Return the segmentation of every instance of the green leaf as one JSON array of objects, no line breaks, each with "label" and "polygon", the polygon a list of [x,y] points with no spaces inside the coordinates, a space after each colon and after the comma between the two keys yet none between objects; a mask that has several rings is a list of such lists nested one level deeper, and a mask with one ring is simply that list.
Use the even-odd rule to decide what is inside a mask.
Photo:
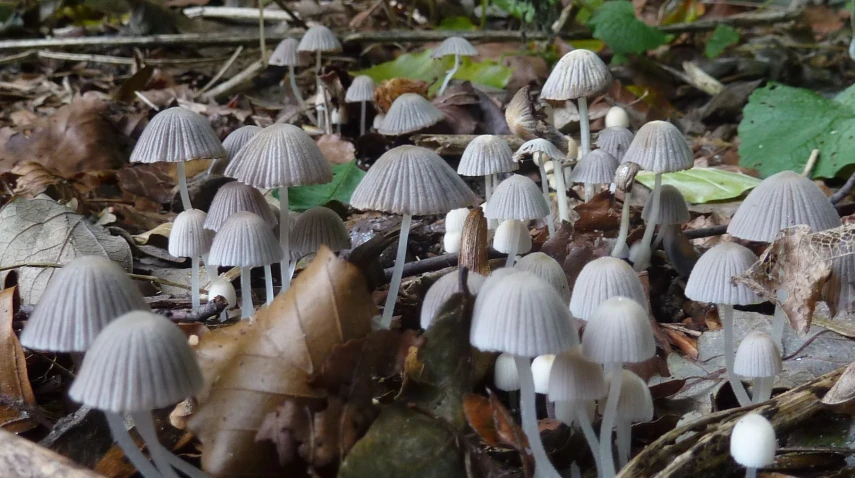
[{"label": "green leaf", "polygon": [[443,19],[436,29],[443,30],[462,31],[475,30],[475,26],[469,18],[464,16],[456,16]]},{"label": "green leaf", "polygon": [[529,23],[535,18],[536,10],[532,2],[517,0],[493,0],[493,3],[498,7],[512,16],[522,20],[524,23]]},{"label": "green leaf", "polygon": [[344,203],[348,203],[353,192],[366,173],[358,167],[355,160],[348,163],[332,166],[334,177],[331,183],[324,184],[292,187],[288,189],[289,205],[291,210],[298,211],[303,211],[316,206],[320,206],[334,200]]},{"label": "green leaf", "polygon": [[819,159],[813,171],[813,178],[832,178],[845,167],[855,163],[855,155],[850,154],[855,146],[855,86],[851,86],[834,99],[827,99],[809,90],[772,83],[754,91],[743,111],[743,118],[738,128],[741,144],[739,149],[741,165],[758,170],[763,178],[784,170],[802,171],[813,149],[820,149]]},{"label": "green leaf", "polygon": [[[680,191],[688,202],[696,204],[713,201],[730,199],[738,197],[760,183],[759,179],[746,175],[713,168],[696,168],[670,173],[664,173],[662,177],[662,183],[674,186]],[[645,186],[652,189],[654,186],[655,174],[651,172],[640,172],[635,178]]]},{"label": "green leaf", "polygon": [[642,53],[668,43],[668,37],[657,28],[649,26],[636,17],[633,5],[629,2],[624,0],[607,1],[595,12],[587,24],[592,28],[594,38],[602,40],[617,54]]},{"label": "green leaf", "polygon": [[726,48],[735,44],[739,41],[740,36],[738,31],[727,25],[723,24],[719,24],[713,32],[708,41],[705,48],[705,56],[709,58],[717,58]]}]

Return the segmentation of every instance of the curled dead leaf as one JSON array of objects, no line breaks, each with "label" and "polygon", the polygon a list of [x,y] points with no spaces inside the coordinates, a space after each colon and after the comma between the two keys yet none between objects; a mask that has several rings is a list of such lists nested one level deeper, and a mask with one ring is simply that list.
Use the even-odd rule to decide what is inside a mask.
[{"label": "curled dead leaf", "polygon": [[332,164],[345,164],[355,159],[355,155],[356,149],[353,143],[342,138],[341,134],[337,133],[335,134],[323,135],[317,140],[317,144],[327,161]]},{"label": "curled dead leaf", "polygon": [[0,391],[5,403],[18,403],[23,406],[19,408],[8,405],[0,405],[0,426],[7,432],[18,434],[35,428],[36,424],[23,410],[26,406],[34,406],[36,402],[28,377],[26,359],[21,345],[12,327],[16,287],[0,290],[0,345],[0,387]]},{"label": "curled dead leaf", "polygon": [[376,87],[375,92],[375,106],[381,113],[385,114],[389,109],[393,101],[399,96],[406,93],[416,93],[421,95],[426,98],[428,97],[428,84],[424,81],[405,78],[394,78],[385,81]]},{"label": "curled dead leaf", "polygon": [[15,183],[14,193],[18,196],[31,199],[43,193],[60,202],[66,203],[74,199],[82,201],[81,189],[85,189],[83,185],[60,176],[58,172],[35,161],[22,161],[12,168],[11,173],[18,176]]},{"label": "curled dead leaf", "polygon": [[852,404],[855,399],[855,363],[851,363],[846,368],[842,375],[838,379],[836,383],[831,387],[821,400],[821,402],[827,405],[839,407],[845,407]]}]

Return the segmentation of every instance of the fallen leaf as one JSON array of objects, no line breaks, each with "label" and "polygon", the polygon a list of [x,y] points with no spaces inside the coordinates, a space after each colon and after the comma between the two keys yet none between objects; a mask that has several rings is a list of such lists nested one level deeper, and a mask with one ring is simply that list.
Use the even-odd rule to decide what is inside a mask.
[{"label": "fallen leaf", "polygon": [[139,164],[127,166],[116,171],[120,187],[125,191],[132,194],[148,198],[160,204],[168,204],[173,200],[175,183],[170,175],[168,165],[164,163],[155,163],[153,164]]},{"label": "fallen leaf", "polygon": [[11,173],[18,176],[15,183],[14,193],[19,197],[31,199],[43,193],[60,202],[67,203],[73,199],[82,200],[81,191],[84,187],[71,180],[61,177],[57,171],[50,169],[35,161],[22,161],[12,168]]},{"label": "fallen leaf", "polygon": [[323,135],[317,140],[317,144],[327,161],[332,164],[345,164],[350,162],[355,159],[355,146],[350,141],[344,140],[340,133]]},{"label": "fallen leaf", "polygon": [[492,391],[488,389],[488,397],[474,394],[465,394],[464,399],[464,410],[467,422],[489,446],[506,446],[522,452],[528,445],[528,441],[521,429],[513,420],[510,413]]},{"label": "fallen leaf", "polygon": [[845,406],[851,404],[855,396],[855,361],[847,366],[845,370],[835,383],[821,399],[822,403],[833,406]]},{"label": "fallen leaf", "polygon": [[379,111],[384,114],[388,111],[392,103],[399,96],[406,93],[416,93],[424,97],[428,96],[428,84],[424,81],[399,77],[383,81],[376,87],[374,104]]},{"label": "fallen leaf", "polygon": [[579,204],[574,209],[580,218],[574,224],[575,231],[579,233],[599,231],[603,232],[616,231],[620,228],[620,211],[612,210],[611,195],[609,191],[605,190],[592,197],[590,201]]},{"label": "fallen leaf", "polygon": [[78,465],[69,459],[15,434],[0,430],[0,466],[4,471],[5,477],[77,478],[99,478],[103,476]]},{"label": "fallen leaf", "polygon": [[[333,181],[324,184],[290,187],[288,191],[290,208],[295,211],[304,211],[312,207],[324,205],[333,200],[343,203],[349,203],[352,194],[366,173],[358,165],[356,159],[346,164],[337,164],[332,167],[333,175]],[[278,191],[274,191],[274,196],[278,198]]]},{"label": "fallen leaf", "polygon": [[[14,316],[15,286],[0,291],[0,345],[0,374],[0,394],[4,400],[0,407],[0,427],[7,432],[18,434],[36,428],[36,423],[20,410],[27,407],[35,406],[36,402],[27,373],[26,357],[12,326]],[[22,405],[21,409],[16,410],[14,405]]]},{"label": "fallen leaf", "polygon": [[444,114],[444,121],[449,127],[453,134],[474,134],[479,124],[477,116],[480,116],[479,100],[470,83],[465,83],[460,85],[453,85],[447,89],[444,94],[433,99],[432,103]]},{"label": "fallen leaf", "polygon": [[[674,186],[680,191],[688,202],[695,204],[736,198],[758,185],[761,180],[744,174],[727,171],[717,168],[700,168],[696,167],[688,170],[662,174],[662,184]],[[650,189],[654,187],[655,174],[650,172],[640,172],[636,177],[637,181]]]}]

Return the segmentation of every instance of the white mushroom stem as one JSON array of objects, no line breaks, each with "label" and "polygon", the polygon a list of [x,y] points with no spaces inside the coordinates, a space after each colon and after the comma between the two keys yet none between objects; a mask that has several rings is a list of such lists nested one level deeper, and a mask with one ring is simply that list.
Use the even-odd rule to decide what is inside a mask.
[{"label": "white mushroom stem", "polygon": [[565,181],[562,161],[559,158],[553,161],[554,168],[553,172],[555,177],[558,207],[560,221],[565,222],[569,222],[570,220],[568,202],[566,189],[567,189]]},{"label": "white mushroom stem", "polygon": [[510,268],[514,266],[517,252],[518,250],[519,242],[516,238],[512,240],[507,252],[507,257],[505,267]]},{"label": "white mushroom stem", "polygon": [[365,133],[366,127],[365,129],[366,123],[366,104],[365,100],[360,102],[361,107],[360,126],[360,136],[364,135]]},{"label": "white mushroom stem", "polygon": [[570,472],[571,478],[582,478],[581,470],[577,463],[575,461],[571,463],[570,468]]},{"label": "white mushroom stem", "polygon": [[594,184],[590,183],[584,183],[584,201],[588,203],[593,196],[594,194]]},{"label": "white mushroom stem", "polygon": [[172,467],[191,478],[210,478],[210,476],[202,471],[181,459],[166,448],[159,442],[156,431],[155,426],[150,413],[146,412],[139,412],[131,414],[131,416],[138,432],[147,446],[153,458],[154,463],[165,478],[179,478]]},{"label": "white mushroom stem", "polygon": [[[299,104],[301,111],[305,105],[305,101],[297,84],[296,79],[294,67],[293,65],[289,65],[289,83],[293,93]],[[305,111],[307,115],[312,122],[315,126],[319,126],[317,119],[311,111],[310,109]]]},{"label": "white mushroom stem", "polygon": [[112,412],[104,411],[105,416],[112,435],[129,460],[136,468],[144,478],[162,478],[161,474],[142,452],[138,447],[129,433],[121,416]]},{"label": "white mushroom stem", "polygon": [[605,372],[610,382],[609,391],[601,424],[599,450],[601,463],[602,467],[601,471],[604,478],[614,478],[616,473],[612,448],[612,431],[615,425],[617,408],[621,386],[621,368],[620,364],[614,363],[609,364],[605,364]]},{"label": "white mushroom stem", "polygon": [[639,256],[636,259],[634,266],[635,271],[641,271],[646,269],[650,262],[651,252],[650,247],[657,222],[658,224],[661,192],[662,173],[656,173],[654,188],[652,192],[653,196],[650,213],[646,226],[645,232],[638,251]]},{"label": "white mushroom stem", "polygon": [[770,400],[775,377],[756,377],[753,382],[753,402],[755,404],[764,402]]},{"label": "white mushroom stem", "polygon": [[279,204],[280,212],[279,225],[280,229],[279,234],[280,243],[283,253],[283,259],[280,265],[281,282],[282,282],[280,293],[286,292],[290,286],[290,278],[288,275],[288,271],[290,259],[290,221],[289,206],[288,187],[279,187]]},{"label": "white mushroom stem", "polygon": [[385,302],[383,314],[382,313],[380,328],[385,329],[389,329],[403,273],[403,269],[406,259],[406,252],[411,219],[411,214],[404,214],[402,219],[401,228],[395,262],[393,273],[390,284],[389,292]]},{"label": "white mushroom stem", "polygon": [[548,233],[550,238],[555,234],[555,227],[551,199],[549,193],[549,188],[547,175],[545,169],[544,162],[545,158],[541,156],[539,161],[537,161],[540,170],[542,190],[545,199],[549,207],[549,213],[547,217],[547,221]]},{"label": "white mushroom stem", "polygon": [[266,305],[270,305],[274,298],[274,292],[271,267],[269,264],[264,266],[265,281],[266,295]]},{"label": "white mushroom stem", "polygon": [[200,257],[193,257],[191,260],[191,289],[192,305],[194,313],[197,312],[200,306]]},{"label": "white mushroom stem", "polygon": [[581,429],[589,447],[595,462],[596,467],[598,471],[598,476],[600,476],[602,472],[602,467],[599,452],[600,445],[592,425],[591,419],[586,408],[586,404],[584,401],[580,401],[575,404],[575,416],[576,422]]},{"label": "white mushroom stem", "polygon": [[624,419],[619,419],[617,422],[617,428],[616,428],[618,456],[619,462],[619,467],[622,468],[628,464],[631,453],[631,422]]},{"label": "white mushroom stem", "polygon": [[745,477],[748,478],[756,478],[757,474],[757,469],[755,468],[746,468],[746,472]]},{"label": "white mushroom stem", "polygon": [[783,335],[787,320],[786,314],[780,304],[782,304],[786,301],[788,294],[787,289],[780,289],[776,292],[778,303],[775,308],[775,310],[771,330],[771,337],[779,351],[783,353]]},{"label": "white mushroom stem", "polygon": [[630,202],[632,194],[631,191],[626,191],[622,210],[620,227],[618,236],[616,239],[614,247],[611,253],[611,257],[622,258],[628,256],[628,247],[626,242],[627,240],[629,228]]},{"label": "white mushroom stem", "polygon": [[241,277],[240,281],[241,289],[241,310],[242,312],[241,319],[248,319],[252,317],[254,310],[252,300],[250,276],[251,268],[247,267],[241,267]]},{"label": "white mushroom stem", "polygon": [[288,277],[289,283],[293,277],[296,267],[298,260],[293,260],[289,262],[288,273]]},{"label": "white mushroom stem", "polygon": [[587,100],[585,97],[577,98],[578,110],[580,117],[580,158],[590,152],[590,129],[588,107]]},{"label": "white mushroom stem", "polygon": [[485,199],[488,203],[492,195],[492,189],[491,174],[490,176],[489,174],[484,176],[485,192]]},{"label": "white mushroom stem", "polygon": [[454,64],[451,70],[448,71],[446,76],[439,90],[438,95],[442,95],[446,89],[451,79],[459,68],[460,64],[460,56],[455,54],[454,59]]},{"label": "white mushroom stem", "polygon": [[724,329],[724,350],[726,366],[726,372],[728,380],[740,406],[745,406],[751,404],[751,399],[746,391],[742,382],[734,371],[735,356],[734,339],[733,306],[724,304],[718,304],[719,316]]},{"label": "white mushroom stem", "polygon": [[536,416],[534,382],[528,357],[514,356],[520,383],[520,412],[523,431],[527,437],[535,463],[535,478],[561,478],[559,474],[550,461],[542,443]]},{"label": "white mushroom stem", "polygon": [[183,162],[176,163],[179,183],[179,190],[183,208],[186,212],[193,208],[192,207],[188,190],[187,183],[186,175],[185,166]]},{"label": "white mushroom stem", "polygon": [[210,254],[206,253],[201,256],[202,262],[204,265],[206,272],[209,281],[213,281],[217,279],[219,275],[217,266],[210,264],[208,259]]}]

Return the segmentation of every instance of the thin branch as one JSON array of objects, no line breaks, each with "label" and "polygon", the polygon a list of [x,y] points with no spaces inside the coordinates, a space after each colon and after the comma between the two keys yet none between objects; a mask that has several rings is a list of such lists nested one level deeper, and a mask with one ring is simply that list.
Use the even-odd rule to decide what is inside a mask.
[{"label": "thin branch", "polygon": [[[130,47],[157,47],[170,46],[181,47],[204,46],[236,46],[241,45],[250,46],[259,44],[259,34],[225,35],[218,32],[213,34],[208,33],[204,34],[195,33],[142,36],[108,36],[65,38],[49,38],[0,41],[0,51],[11,51],[35,49],[105,48]],[[290,36],[298,36],[302,34],[302,30],[294,30],[283,32],[271,32],[265,36],[266,40],[273,42],[278,42]]]},{"label": "thin branch", "polygon": [[304,29],[308,29],[309,27],[306,23],[287,6],[283,0],[273,0],[274,3],[283,11],[290,16],[293,22],[299,27]]},{"label": "thin branch", "polygon": [[228,60],[220,69],[202,89],[197,92],[196,97],[200,96],[213,86],[226,72],[234,63],[240,55],[243,50],[244,46],[239,46]]},{"label": "thin branch", "polygon": [[830,197],[831,204],[836,204],[849,195],[855,185],[855,172],[853,172],[844,185]]}]

